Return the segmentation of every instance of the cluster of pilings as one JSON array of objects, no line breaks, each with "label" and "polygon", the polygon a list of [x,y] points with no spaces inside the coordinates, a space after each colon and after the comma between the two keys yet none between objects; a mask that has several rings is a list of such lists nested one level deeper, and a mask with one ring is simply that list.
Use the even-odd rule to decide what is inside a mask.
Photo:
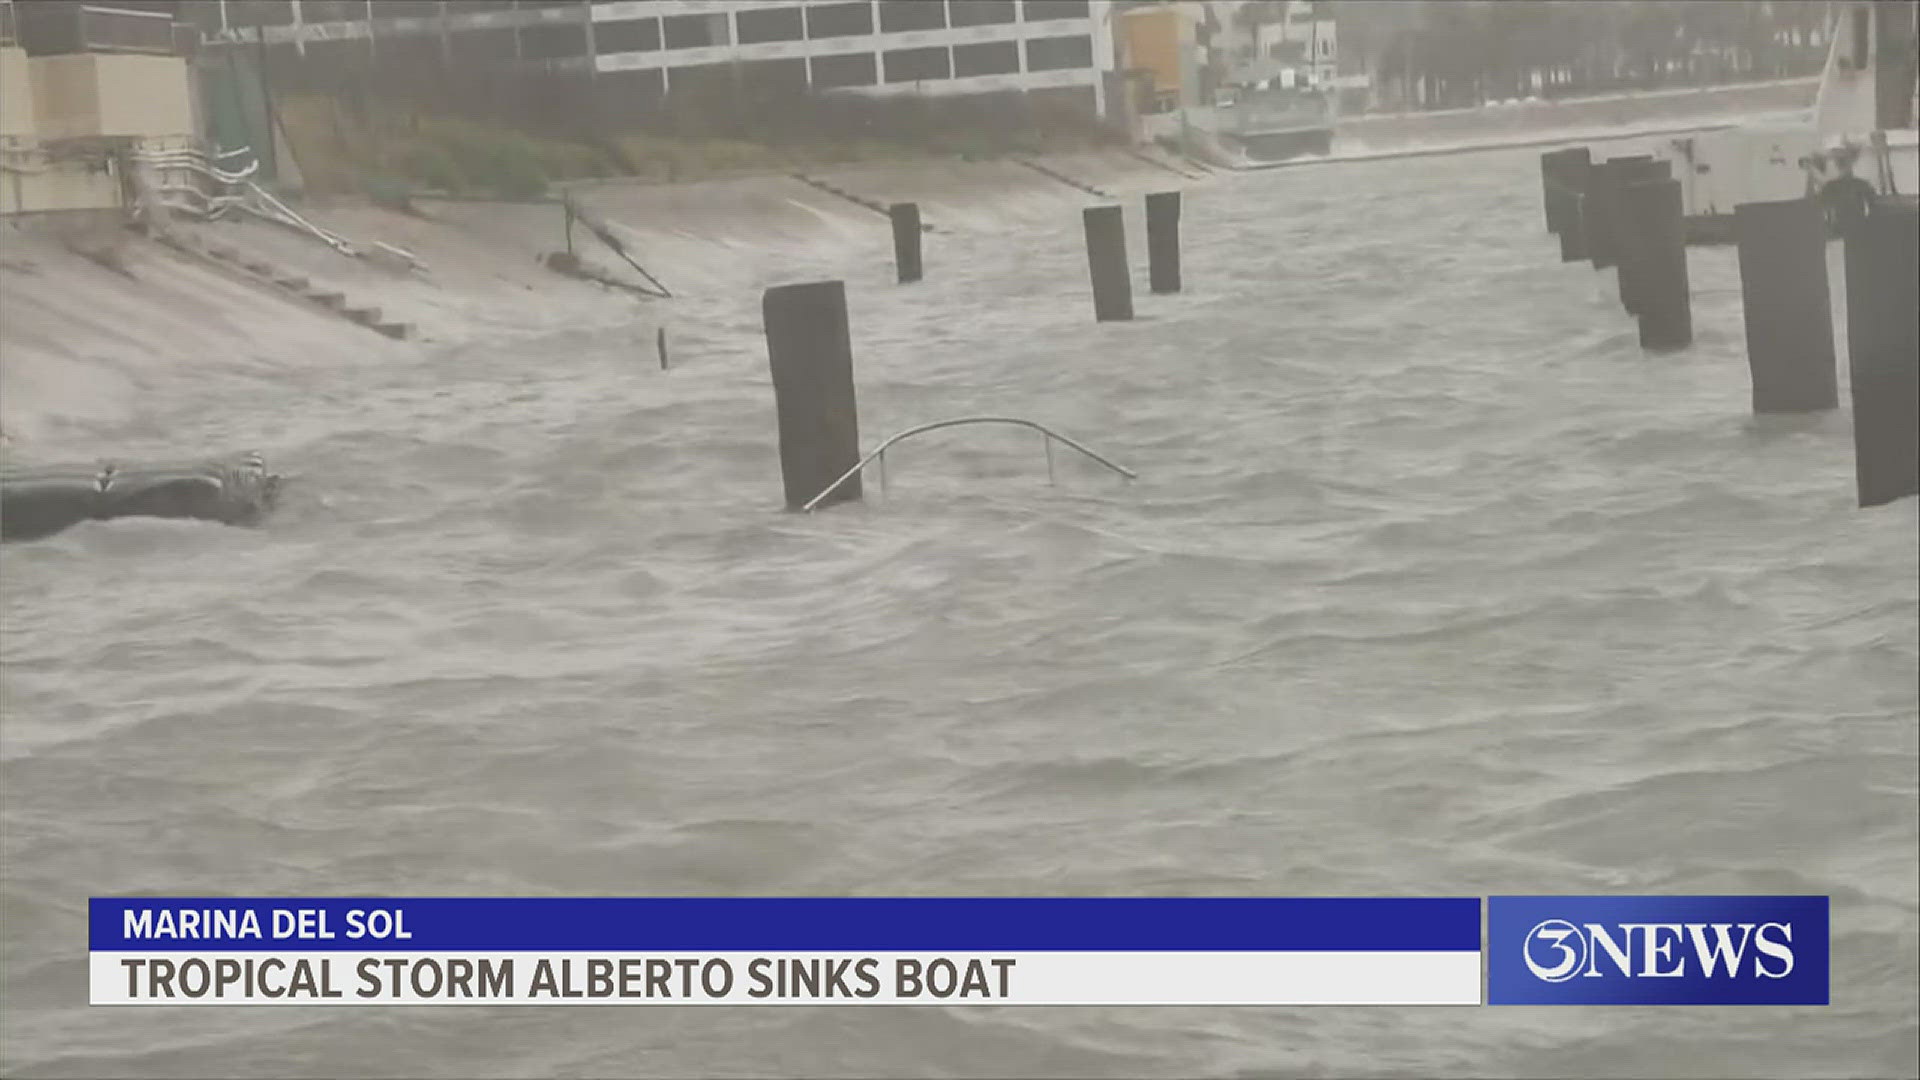
[{"label": "cluster of pilings", "polygon": [[[851,353],[851,338],[844,281],[835,280],[775,286],[764,291],[763,318],[775,395],[782,475],[787,508],[797,510],[861,499],[862,489],[859,475],[840,481],[862,461]],[[1084,209],[1083,220],[1096,322],[1132,320],[1134,309],[1121,206],[1105,205]],[[1180,191],[1167,191],[1145,196],[1151,291],[1158,295],[1182,291],[1179,242]],[[904,285],[923,280],[923,228],[917,203],[895,203],[889,206],[898,283]]]},{"label": "cluster of pilings", "polygon": [[[1920,292],[1920,220],[1913,197],[1878,197],[1842,237],[1858,504],[1868,508],[1920,493],[1920,335],[1916,335],[1916,294]],[[1595,270],[1615,269],[1622,306],[1639,320],[1641,346],[1648,351],[1670,351],[1690,345],[1692,330],[1680,183],[1669,175],[1671,165],[1644,154],[1594,161],[1588,148],[1577,146],[1540,155],[1547,228],[1559,238],[1562,262],[1589,261]],[[1835,340],[1827,261],[1830,229],[1822,202],[1813,197],[1736,205],[1734,217],[1754,413],[1811,413],[1839,407]]]},{"label": "cluster of pilings", "polygon": [[1671,164],[1643,155],[1616,157],[1595,163],[1585,147],[1553,151],[1540,157],[1547,227],[1560,238],[1562,262],[1589,261],[1595,270],[1615,270],[1619,300],[1627,313],[1638,320],[1641,347],[1653,353],[1684,349],[1693,342],[1690,295],[1680,183],[1671,177]]}]

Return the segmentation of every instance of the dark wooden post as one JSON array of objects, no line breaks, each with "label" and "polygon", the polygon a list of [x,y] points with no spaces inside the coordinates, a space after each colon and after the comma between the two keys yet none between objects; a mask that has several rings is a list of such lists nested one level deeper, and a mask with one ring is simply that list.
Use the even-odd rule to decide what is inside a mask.
[{"label": "dark wooden post", "polygon": [[1747,351],[1752,379],[1752,406],[1755,413],[1805,412],[1837,408],[1838,396],[1833,328],[1826,256],[1827,227],[1820,202],[1806,198],[1783,201],[1747,203],[1734,207]]},{"label": "dark wooden post", "polygon": [[1849,353],[1859,505],[1866,508],[1920,493],[1920,333],[1916,321],[1916,294],[1920,292],[1920,214],[1912,204],[1884,198],[1875,201],[1868,217],[1845,238],[1845,267]]},{"label": "dark wooden post", "polygon": [[[776,401],[782,474],[787,508],[798,510],[856,465],[860,457],[856,401],[851,365],[850,336],[844,286],[839,280],[770,287],[763,296],[763,318]],[[855,475],[821,505],[861,498],[861,478]]]},{"label": "dark wooden post", "polygon": [[1097,321],[1123,321],[1133,319],[1131,285],[1126,257],[1122,209],[1118,206],[1088,207],[1082,212]]},{"label": "dark wooden post", "polygon": [[1562,234],[1578,220],[1577,197],[1585,190],[1585,175],[1591,167],[1591,152],[1584,146],[1546,152],[1540,156],[1544,210],[1548,231],[1555,234]]},{"label": "dark wooden post", "polygon": [[1151,291],[1156,294],[1179,293],[1182,287],[1179,224],[1182,197],[1179,191],[1149,193],[1145,199],[1147,238],[1149,253]]},{"label": "dark wooden post", "polygon": [[1649,351],[1671,351],[1687,347],[1692,341],[1689,280],[1682,199],[1679,181],[1669,179],[1638,182],[1623,191],[1622,207],[1639,244],[1637,300],[1641,347]]},{"label": "dark wooden post", "polygon": [[921,224],[919,207],[914,203],[895,203],[890,205],[889,212],[892,227],[898,282],[902,284],[917,282],[922,279]]},{"label": "dark wooden post", "polygon": [[[1617,230],[1615,253],[1618,294],[1622,305],[1629,314],[1638,314],[1639,292],[1645,271],[1643,264],[1645,253],[1644,239],[1638,232],[1639,223],[1630,216],[1624,214],[1616,218]],[[1634,184],[1654,180],[1663,180],[1671,178],[1671,167],[1669,162],[1648,159],[1632,161],[1622,167],[1620,181],[1623,191]]]},{"label": "dark wooden post", "polygon": [[1586,195],[1582,205],[1583,212],[1582,227],[1589,259],[1596,270],[1614,266],[1616,258],[1616,236],[1623,171],[1631,162],[1652,160],[1651,154],[1609,158],[1591,168]]}]

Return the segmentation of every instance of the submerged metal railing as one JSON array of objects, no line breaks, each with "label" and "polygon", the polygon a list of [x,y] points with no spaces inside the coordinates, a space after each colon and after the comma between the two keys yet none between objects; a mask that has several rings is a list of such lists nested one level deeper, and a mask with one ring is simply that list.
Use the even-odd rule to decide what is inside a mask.
[{"label": "submerged metal railing", "polygon": [[992,416],[977,416],[944,420],[916,426],[890,436],[869,452],[855,465],[802,507],[804,512],[812,512],[818,504],[871,464],[878,462],[882,491],[886,488],[884,456],[888,448],[910,437],[943,428],[981,424],[1002,424],[1029,428],[1040,432],[1045,438],[1049,483],[1053,482],[1054,474],[1052,445],[1056,440],[1129,480],[1138,479],[1135,472],[1117,464],[1074,440],[1033,421],[1019,418]]},{"label": "submerged metal railing", "polygon": [[132,155],[133,165],[150,169],[159,175],[157,181],[143,185],[160,206],[170,212],[183,213],[205,220],[218,220],[228,209],[243,204],[246,195],[237,188],[258,170],[258,162],[250,159],[238,170],[227,170],[214,162],[225,162],[250,152],[244,149],[215,155],[212,159],[191,146],[159,149],[141,149]]},{"label": "submerged metal railing", "polygon": [[[158,171],[163,179],[152,187],[162,207],[206,220],[220,219],[229,209],[237,209],[320,241],[342,255],[358,259],[377,253],[417,270],[426,270],[426,263],[411,252],[381,241],[355,242],[311,222],[251,179],[259,170],[259,162],[249,147],[220,151],[210,156],[193,147],[140,150],[133,155],[134,163]],[[212,194],[193,183],[181,183],[171,178],[183,172],[202,178],[215,189]],[[230,170],[219,164],[245,157],[245,165]]]},{"label": "submerged metal railing", "polygon": [[277,222],[319,240],[343,255],[354,258],[361,257],[357,246],[339,235],[318,226],[307,220],[264,189],[248,181],[248,192],[258,204],[243,204],[243,208],[264,219]]}]

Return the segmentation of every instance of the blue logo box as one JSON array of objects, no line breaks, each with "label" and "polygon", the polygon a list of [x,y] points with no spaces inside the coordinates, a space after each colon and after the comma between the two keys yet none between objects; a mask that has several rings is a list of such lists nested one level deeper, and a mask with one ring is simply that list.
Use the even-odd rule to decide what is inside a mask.
[{"label": "blue logo box", "polygon": [[1492,1005],[1829,1005],[1830,907],[1827,896],[1493,896],[1487,905],[1488,1003]]}]

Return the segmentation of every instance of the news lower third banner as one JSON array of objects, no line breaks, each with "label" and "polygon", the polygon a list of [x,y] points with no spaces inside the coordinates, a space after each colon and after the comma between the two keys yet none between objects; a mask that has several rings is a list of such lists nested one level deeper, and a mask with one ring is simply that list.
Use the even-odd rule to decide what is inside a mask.
[{"label": "news lower third banner", "polygon": [[1478,1005],[1481,995],[1481,905],[1478,898],[1257,899],[1031,898],[953,899],[792,898],[788,899],[350,899],[109,898],[90,900],[90,1003],[97,1005],[1021,1005]]},{"label": "news lower third banner", "polygon": [[1483,905],[1479,898],[507,899],[423,898],[111,898],[90,900],[90,1003],[97,1005],[995,1005],[1028,1006],[1581,1005],[1827,1005],[1829,998],[1829,898],[1822,896],[1494,896]]}]

